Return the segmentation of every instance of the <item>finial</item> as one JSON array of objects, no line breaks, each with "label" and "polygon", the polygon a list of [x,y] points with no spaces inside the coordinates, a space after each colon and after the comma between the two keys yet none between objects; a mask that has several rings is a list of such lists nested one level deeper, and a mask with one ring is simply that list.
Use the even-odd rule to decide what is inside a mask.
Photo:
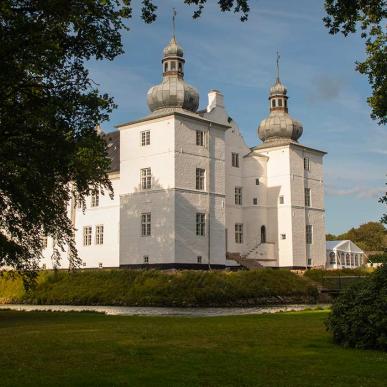
[{"label": "finial", "polygon": [[276,61],[277,67],[277,81],[281,80],[279,78],[279,65],[280,55],[277,49],[277,57]]},{"label": "finial", "polygon": [[175,39],[175,20],[177,13],[176,14],[176,10],[177,9],[173,8],[173,15],[172,19],[173,27],[173,36]]}]

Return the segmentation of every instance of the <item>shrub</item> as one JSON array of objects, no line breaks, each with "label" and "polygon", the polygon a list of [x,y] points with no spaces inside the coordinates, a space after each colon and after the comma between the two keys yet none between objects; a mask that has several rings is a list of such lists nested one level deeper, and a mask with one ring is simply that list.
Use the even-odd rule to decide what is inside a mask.
[{"label": "shrub", "polygon": [[387,264],[387,253],[382,253],[384,254],[379,254],[369,255],[368,258],[368,262],[371,263],[383,263]]},{"label": "shrub", "polygon": [[387,265],[383,265],[368,277],[360,282],[353,285],[337,298],[332,307],[332,311],[326,323],[328,331],[332,332],[334,341],[339,344],[348,347],[367,349],[377,349],[387,351]]}]

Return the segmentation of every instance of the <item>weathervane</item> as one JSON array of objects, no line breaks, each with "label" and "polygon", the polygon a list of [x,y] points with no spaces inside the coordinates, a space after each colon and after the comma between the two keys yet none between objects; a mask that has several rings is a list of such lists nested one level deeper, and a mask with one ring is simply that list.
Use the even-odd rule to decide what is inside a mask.
[{"label": "weathervane", "polygon": [[277,57],[276,61],[277,67],[277,80],[279,80],[279,65],[280,55],[277,49]]},{"label": "weathervane", "polygon": [[173,8],[173,15],[172,19],[173,27],[173,37],[175,37],[175,20],[176,16],[177,12],[176,14],[176,10],[177,9]]}]

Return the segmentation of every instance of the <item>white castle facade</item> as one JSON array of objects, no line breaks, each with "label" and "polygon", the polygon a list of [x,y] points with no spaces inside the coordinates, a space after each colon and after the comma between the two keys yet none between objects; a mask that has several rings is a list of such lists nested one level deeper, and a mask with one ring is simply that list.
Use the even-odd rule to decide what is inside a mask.
[{"label": "white castle facade", "polygon": [[[198,112],[199,98],[198,91],[184,81],[184,66],[183,51],[174,37],[165,49],[162,61],[163,71],[163,82],[148,91],[148,103],[151,113],[146,117],[120,125],[117,131],[105,135],[112,164],[110,176],[114,190],[114,199],[101,194],[86,198],[86,211],[70,202],[69,213],[76,231],[75,235],[78,252],[84,268],[108,267],[221,268],[253,263],[257,266],[295,268],[322,266],[326,265],[323,165],[324,152],[301,145],[298,141],[303,131],[301,124],[288,115],[287,91],[278,77],[269,94],[270,115],[258,126],[258,135],[263,142],[251,149],[245,144],[237,124],[227,113],[222,93],[215,90],[209,92],[207,109]],[[52,268],[52,241],[48,241],[40,264],[47,268]],[[59,264],[63,269],[69,265],[65,251]]]}]

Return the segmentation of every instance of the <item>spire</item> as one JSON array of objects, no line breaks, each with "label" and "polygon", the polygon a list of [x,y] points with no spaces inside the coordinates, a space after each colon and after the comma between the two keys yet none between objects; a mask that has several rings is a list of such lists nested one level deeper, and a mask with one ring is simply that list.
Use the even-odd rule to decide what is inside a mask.
[{"label": "spire", "polygon": [[280,56],[278,50],[277,51],[277,57],[276,61],[277,73],[276,81],[279,82],[280,82],[279,71],[279,64]]},{"label": "spire", "polygon": [[175,38],[175,20],[177,13],[176,14],[176,10],[174,7],[173,9],[172,23],[173,29],[173,38]]}]

